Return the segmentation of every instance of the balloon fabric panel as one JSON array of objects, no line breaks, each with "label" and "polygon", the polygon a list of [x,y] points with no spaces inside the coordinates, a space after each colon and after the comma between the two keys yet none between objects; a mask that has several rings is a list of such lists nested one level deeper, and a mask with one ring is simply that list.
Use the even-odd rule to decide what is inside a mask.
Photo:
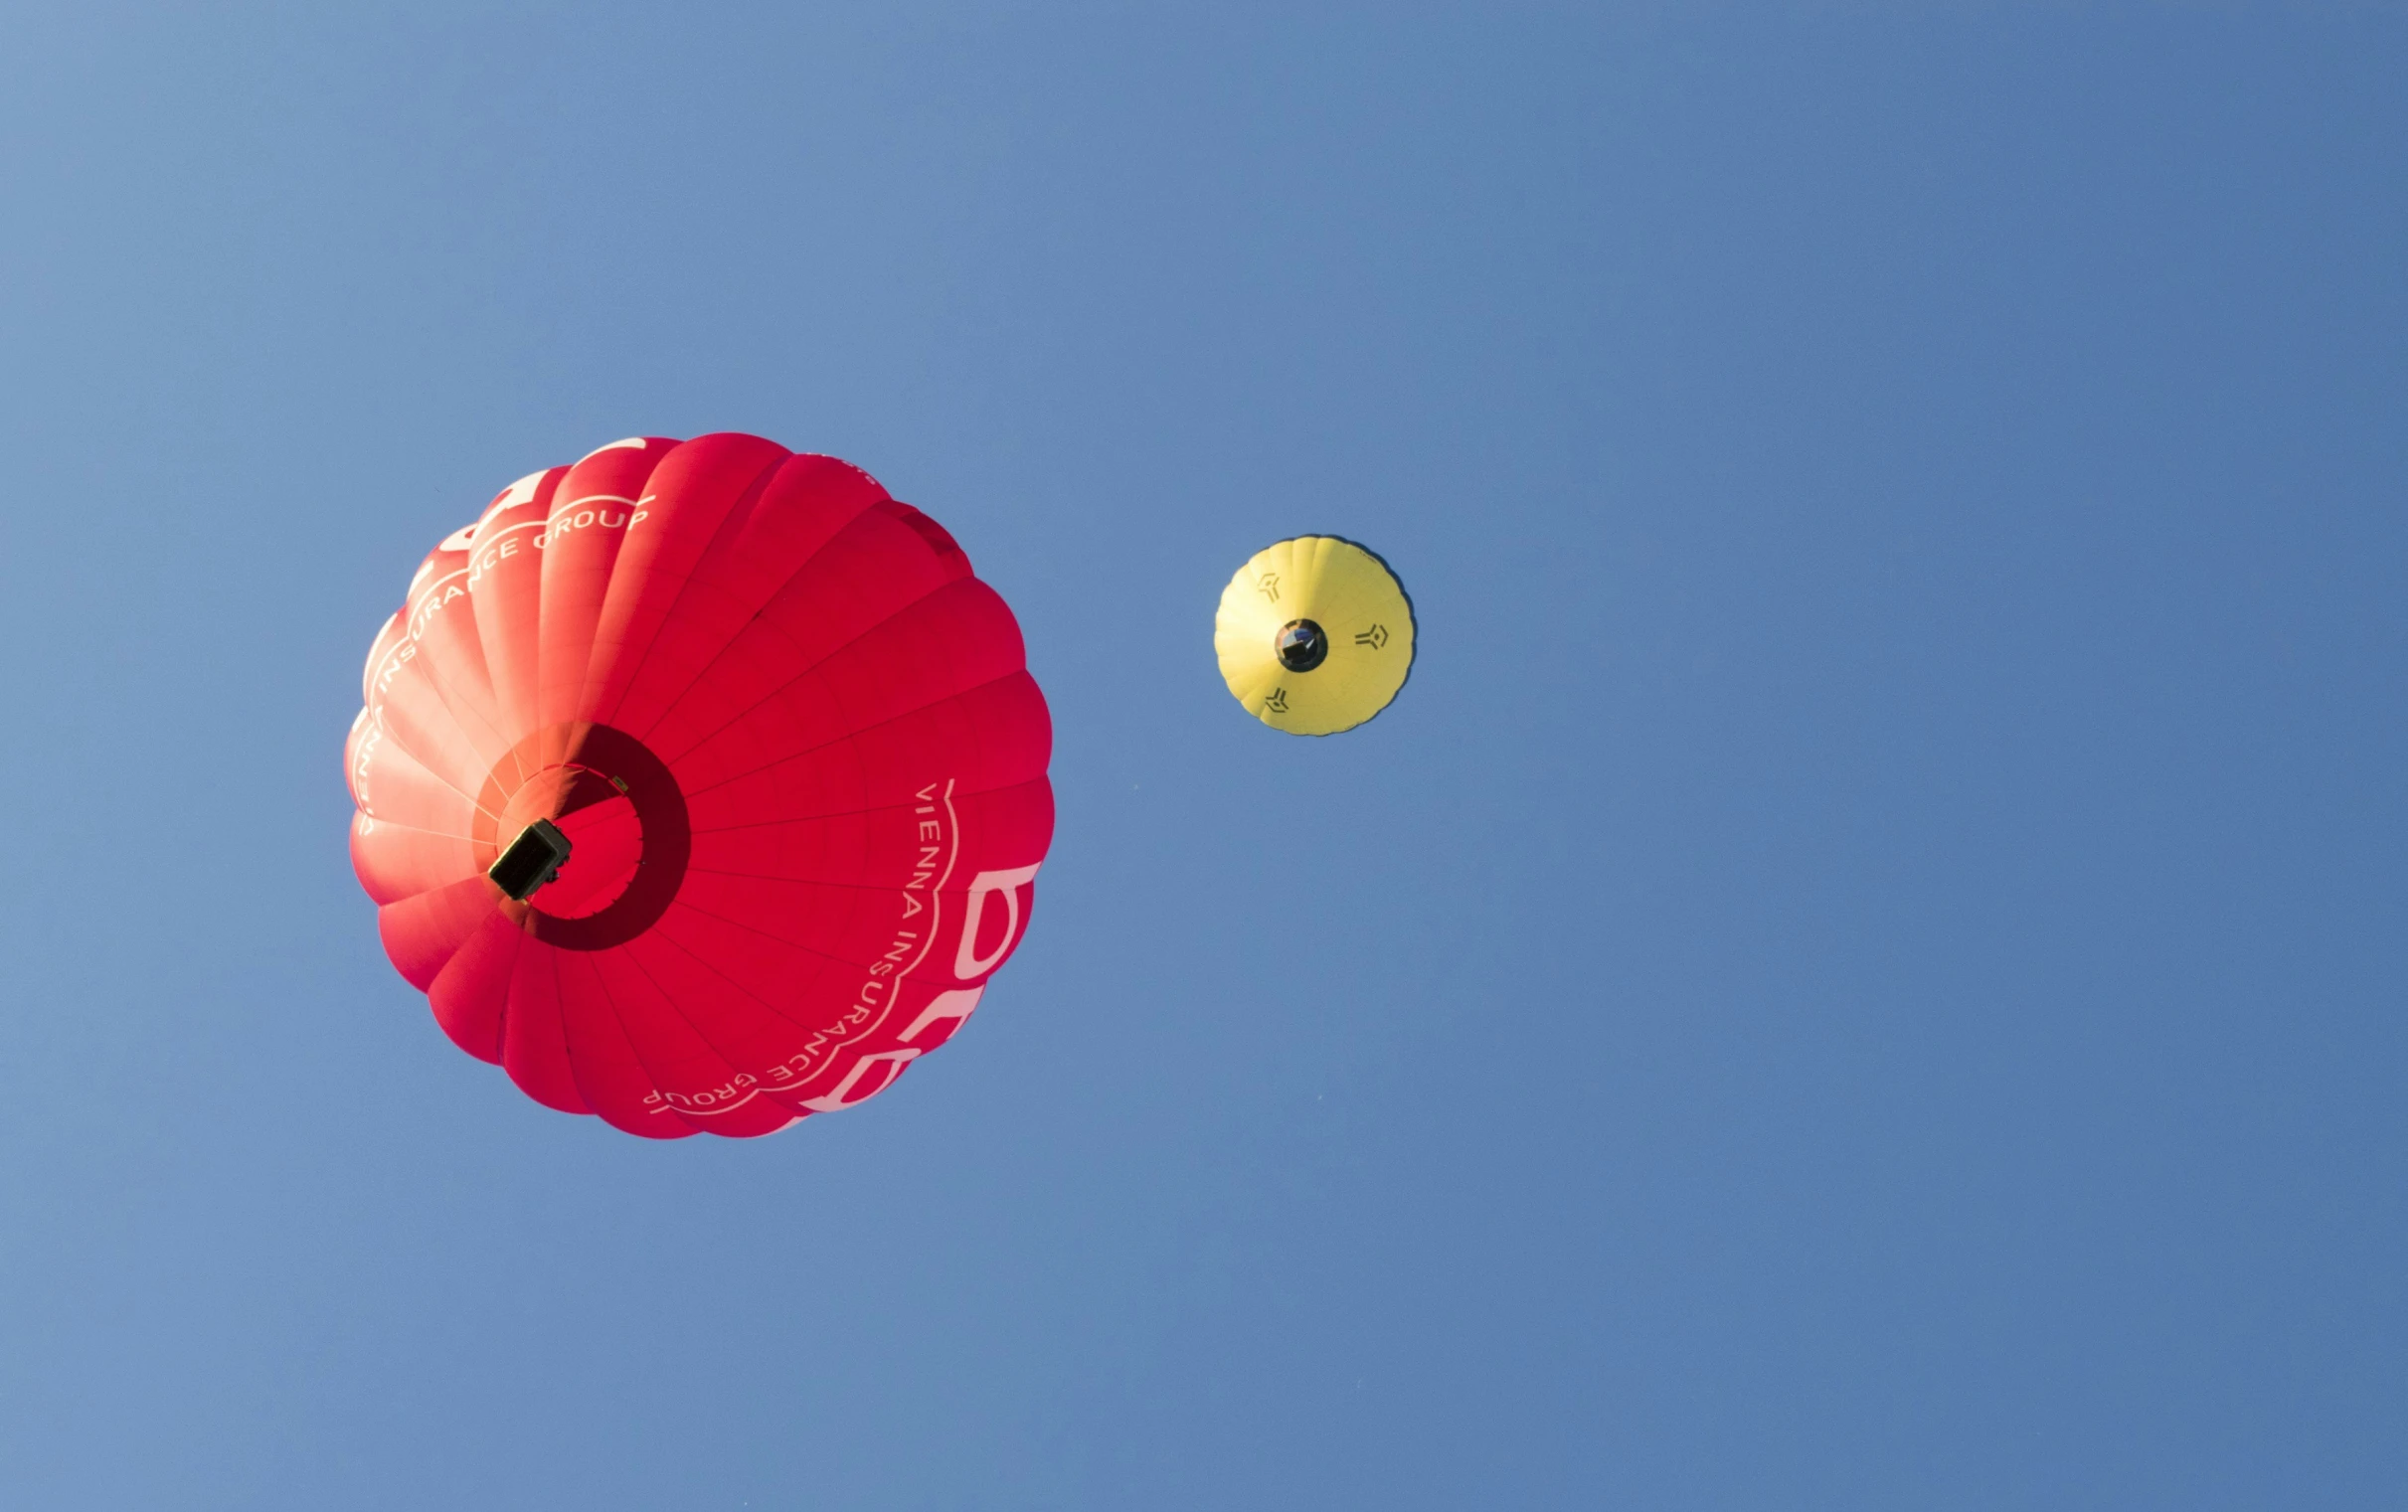
[{"label": "balloon fabric panel", "polygon": [[[689,441],[636,437],[519,480],[428,557],[373,645],[344,760],[355,807],[350,848],[390,956],[462,1051],[500,1066],[530,1098],[646,1137],[765,1134],[874,1095],[958,1029],[1026,930],[1052,826],[1049,719],[1012,615],[942,526],[836,458],[793,454],[756,436],[723,433]],[[569,856],[521,902],[483,873],[540,819],[568,841]]]}]

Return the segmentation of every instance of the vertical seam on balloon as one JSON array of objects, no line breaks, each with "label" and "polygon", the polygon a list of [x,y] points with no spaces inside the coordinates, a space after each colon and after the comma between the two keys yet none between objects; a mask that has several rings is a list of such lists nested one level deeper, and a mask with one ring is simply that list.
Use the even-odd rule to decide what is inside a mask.
[{"label": "vertical seam on balloon", "polygon": [[508,953],[501,972],[501,990],[499,996],[499,1006],[494,1018],[491,1063],[499,1068],[503,1062],[512,990],[514,985],[518,954],[527,937],[522,924],[509,929],[511,940]]},{"label": "vertical seam on balloon", "polygon": [[[511,768],[509,790],[514,791],[533,774],[519,759],[518,746],[538,719],[534,709],[521,711],[505,707],[496,685],[493,702],[511,747],[505,757]],[[470,607],[486,672],[489,686],[494,684],[493,659],[487,646],[486,621],[482,610],[486,600],[478,596],[473,555],[471,561]],[[530,527],[540,532],[544,521],[528,518],[496,532],[493,542]],[[480,531],[484,521],[479,522],[480,534],[471,541],[472,554],[492,544]],[[507,645],[506,627],[495,638]],[[502,613],[501,605],[495,603],[492,610],[497,617]],[[523,722],[529,729],[515,728]],[[536,590],[540,596],[540,575]],[[527,669],[530,680],[534,669]],[[548,511],[549,499],[543,503]]]},{"label": "vertical seam on balloon", "polygon": [[[781,455],[761,470],[744,489],[692,564],[698,568],[725,534],[739,528],[742,521],[748,520],[772,480],[795,454],[780,447]],[[596,708],[594,715],[598,723],[612,723],[619,706],[647,664],[661,631],[694,585],[693,573],[689,569],[634,665],[609,709]],[[613,558],[611,583],[605,585],[605,605],[609,588],[614,586],[618,560]],[[595,672],[590,661],[586,675],[590,682]]]},{"label": "vertical seam on balloon", "polygon": [[478,748],[480,744],[460,717],[461,707],[452,696],[452,691],[446,680],[435,673],[433,657],[422,655],[419,660],[430,667],[425,680],[435,689],[443,710],[450,718],[454,727],[466,740],[471,750],[490,772],[498,760],[510,758],[510,748],[500,731],[479,714],[478,721],[493,742],[501,743],[501,757],[487,759]]},{"label": "vertical seam on balloon", "polygon": [[[506,931],[512,936],[508,954],[501,968],[500,1008],[494,1019],[494,1034],[487,1060],[498,1068],[502,1064],[509,996],[516,966],[518,950],[525,937],[522,931],[514,928]],[[444,962],[443,970],[447,970],[463,949],[487,926],[494,916],[488,916],[487,920],[454,949]],[[437,979],[430,982],[429,997],[431,1012],[432,991],[441,973],[438,969]]]},{"label": "vertical seam on balloon", "polygon": [[[688,1015],[676,996],[631,952],[621,952],[621,958],[644,978],[672,1014],[685,1024],[697,1041],[732,1074],[745,1074],[736,1059],[706,1031]],[[704,964],[689,950],[664,936],[662,942],[675,948],[700,964]],[[764,1008],[774,1017],[783,1018],[764,1003]],[[741,986],[731,981],[727,984],[742,993]],[[658,1090],[658,1078],[654,1081]]]},{"label": "vertical seam on balloon", "polygon": [[[946,591],[971,584],[993,595],[993,588],[972,576],[951,581],[900,606],[864,630],[831,649],[769,692],[697,739],[678,748],[677,759],[683,759],[788,692],[806,678],[813,675],[881,629]],[[788,755],[801,755],[838,745],[860,733],[874,730],[936,707],[958,695],[988,684],[980,682],[873,723],[864,725],[807,750]],[[1020,664],[989,683],[1025,671],[1025,646]],[[771,631],[784,637],[784,632],[771,624]],[[1008,616],[1008,604],[1002,606]]]},{"label": "vertical seam on balloon", "polygon": [[[644,490],[662,462],[685,442],[676,440],[657,456],[650,456],[642,474],[630,484],[634,495],[591,493],[572,498],[564,505],[558,500],[558,488],[546,514],[545,535],[551,534],[551,522],[565,510],[572,512],[581,504],[606,499],[628,505],[629,521],[619,529],[608,565],[603,570],[602,589],[596,604],[597,624],[602,607],[607,603],[607,590],[635,511],[645,494]],[[537,585],[536,638],[537,642],[535,691],[536,705],[535,729],[547,728],[542,693],[548,682],[546,674],[547,649],[553,639],[547,632],[545,575],[539,574]],[[565,717],[568,723],[575,723],[574,702],[581,699],[585,680],[590,675],[593,652],[592,625],[579,657],[577,691],[572,696],[572,707]],[[548,554],[554,547],[545,545],[539,548]],[[548,569],[552,559],[547,556],[544,566]]]},{"label": "vertical seam on balloon", "polygon": [[580,1101],[587,1104],[585,1111],[590,1115],[595,1115],[590,1100],[586,1098],[577,1071],[577,1060],[568,1027],[569,1001],[561,980],[561,952],[557,950],[546,951],[552,975],[553,1022],[559,1033],[559,1050],[563,1063],[571,1073],[571,1088],[576,1092]]},{"label": "vertical seam on balloon", "polygon": [[[526,945],[535,941],[523,940],[519,951],[513,958],[513,970],[505,1005],[500,1063],[511,1084],[544,1107],[552,1105],[534,1096],[511,1071],[509,1026],[514,1021],[520,1021],[522,1037],[538,1035],[541,1026],[528,1022],[529,1014],[517,1011],[515,1002],[519,967],[530,959],[526,954]],[[557,999],[557,978],[553,989]]]},{"label": "vertical seam on balloon", "polygon": [[[587,1090],[586,1079],[581,1070],[581,1058],[577,1051],[579,1035],[571,1028],[572,997],[562,979],[564,952],[555,950],[552,955],[556,999],[559,1004],[563,1056],[571,1074],[571,1080],[580,1097],[597,1118],[602,1116],[595,1097]],[[595,1069],[599,1075],[602,1069],[598,1065]]]},{"label": "vertical seam on balloon", "polygon": [[[786,1026],[809,1034],[818,1032],[815,1026],[794,1018],[775,1004],[756,993],[735,978],[720,970],[697,952],[663,931],[657,924],[646,937],[652,937],[675,949],[707,973]],[[691,904],[682,904],[677,907],[692,908]],[[716,916],[707,916],[718,922]],[[663,924],[669,916],[664,915]],[[822,960],[831,959],[821,955]]]},{"label": "vertical seam on balloon", "polygon": [[[450,684],[430,674],[426,680],[434,686],[446,711],[463,734],[467,733],[451,694]],[[429,643],[422,629],[413,627],[411,621],[417,617],[411,612],[411,604],[406,600],[404,607],[404,631],[407,643],[414,646],[426,647]],[[430,586],[430,590],[468,576],[470,567],[464,566],[453,572],[445,574]],[[479,671],[483,670],[481,635],[473,640]],[[478,714],[479,721],[494,740],[502,740],[501,734]],[[422,649],[422,654],[414,659],[432,664],[434,657]],[[469,623],[474,624],[473,601],[470,597]],[[398,644],[386,657],[389,662],[400,649]],[[447,608],[437,608],[436,614],[447,614]],[[435,621],[432,615],[426,622],[430,626]],[[462,597],[468,597],[467,589],[463,589]]]},{"label": "vertical seam on balloon", "polygon": [[[744,1068],[708,1033],[687,1014],[683,1006],[631,951],[624,957],[653,987],[670,1009],[715,1056],[733,1072],[743,1072]],[[663,944],[673,948],[739,995],[752,1001],[773,1018],[807,1037],[821,1032],[796,1021],[722,973],[673,938],[662,934],[657,936]],[[760,1072],[750,1072],[756,1077],[756,1091],[769,1092]]]},{"label": "vertical seam on balloon", "polygon": [[[762,998],[725,973],[720,971],[695,952],[673,938],[656,930],[655,934],[665,943],[674,947],[704,971],[723,982],[737,993],[757,1003],[774,1017],[806,1036],[806,1051],[809,1047],[809,1042],[835,1046],[839,1050],[855,1042],[856,1036],[849,1035],[837,1038],[831,1036],[828,1026],[809,1024],[796,1020],[774,1005]],[[837,1062],[837,1051],[831,1050],[828,1064],[799,1077],[792,1088],[774,1089],[774,1094],[801,1092],[827,1073]],[[823,960],[833,959],[817,952],[805,950]],[[761,1089],[766,1092],[772,1091],[764,1085]],[[717,919],[719,916],[705,916]],[[667,999],[674,1004],[675,999]],[[695,910],[699,914],[705,911]],[[680,1009],[680,1017],[684,1016]]]},{"label": "vertical seam on balloon", "polygon": [[[660,1072],[638,1046],[602,968],[603,957],[590,957],[588,963],[592,969],[596,987],[609,1006],[612,1018],[636,1063],[641,1067],[654,1096],[660,1098],[659,1106],[647,1113],[647,1117],[662,1112],[668,1113],[674,1121],[692,1131],[699,1131],[667,1100]],[[628,963],[643,975],[663,1001],[670,1003],[672,1012],[684,1022],[684,1015],[676,1009],[675,1004],[642,967],[629,956]],[[737,1070],[718,1049],[697,1033],[697,1038],[708,1052],[733,1074]]]},{"label": "vertical seam on balloon", "polygon": [[[513,738],[514,791],[531,773],[515,756],[516,744],[540,725],[540,669],[532,660],[540,651],[541,565],[529,554],[536,571],[533,588],[536,621],[525,641],[530,663],[520,668],[513,660],[514,674],[528,700],[526,708],[502,708],[501,714],[516,732]],[[536,485],[520,503],[530,507],[530,517],[494,534],[494,540],[532,525],[540,535],[569,466],[546,468],[537,477]],[[518,638],[502,619],[503,606],[497,599],[492,605],[496,625],[492,640],[514,655]],[[480,645],[486,641],[485,600],[471,587],[471,605],[476,610]],[[488,543],[482,529],[498,513],[499,498],[478,521],[479,533],[471,546],[480,548]],[[495,659],[489,654],[487,660],[489,674]]]},{"label": "vertical seam on balloon", "polygon": [[[628,1053],[629,1058],[640,1070],[652,1092],[659,1095],[658,1076],[636,1044],[610,991],[599,968],[599,963],[591,956],[581,955],[578,963],[588,968],[594,989],[607,1010],[608,1023]],[[591,1105],[597,1106],[597,1115],[601,1116],[599,1100],[586,1088],[584,1080],[579,1078],[580,1092]],[[641,1116],[648,1117],[668,1108],[664,1099],[660,1108],[642,1111]],[[574,1076],[578,1063],[571,1040],[571,1064]]]},{"label": "vertical seam on balloon", "polygon": [[507,1029],[519,955],[529,938],[521,926],[509,931],[513,937],[501,983],[500,1008],[494,1021],[493,1063],[498,1069],[503,1061],[507,1039]]},{"label": "vertical seam on balloon", "polygon": [[[389,691],[366,704],[372,725],[379,739],[391,741],[395,749],[410,756],[413,761],[436,780],[456,793],[481,812],[486,812],[473,794],[463,789],[433,762],[412,748],[386,720],[385,709],[391,700]],[[397,643],[385,659],[388,664],[398,652],[402,643]]]},{"label": "vertical seam on balloon", "polygon": [[864,969],[868,963],[849,960],[768,929],[722,915],[682,897],[677,907],[726,925],[777,943],[832,965],[852,970]]},{"label": "vertical seam on balloon", "polygon": [[[780,448],[781,456],[749,483],[729,512],[731,518],[757,497],[757,491],[765,485],[765,480],[775,472],[792,453]],[[618,569],[627,540],[632,534],[634,522],[631,516],[625,532],[621,539],[620,550],[613,555],[609,572],[604,581],[601,608],[598,612],[598,629],[600,612],[607,609],[611,590],[616,586]],[[595,666],[595,654],[599,647],[595,642],[589,642],[587,664],[581,676],[579,703],[583,703],[584,689],[593,681]],[[660,463],[698,437],[679,441],[666,451],[646,475],[646,484],[656,474]],[[598,708],[595,712],[595,722],[607,724],[609,720],[605,713]],[[686,587],[690,586],[691,578],[689,573],[686,584],[681,586],[672,604],[683,596]],[[643,659],[648,661],[652,643],[648,641],[643,650]],[[643,499],[647,502],[657,498],[657,494],[646,494]],[[634,673],[630,673],[628,686],[632,686]],[[640,591],[639,585],[630,591]],[[721,523],[723,527],[728,523],[724,518]],[[706,543],[705,548],[707,553],[710,543]],[[616,649],[624,652],[623,645]],[[654,640],[658,640],[656,627]],[[623,701],[624,692],[623,688],[620,696]],[[642,668],[639,662],[637,673]],[[718,536],[714,531],[714,542]]]},{"label": "vertical seam on balloon", "polygon": [[[957,864],[961,842],[961,830],[952,800],[954,781],[948,777],[942,800],[946,807],[950,845],[944,870],[930,894],[930,919],[922,934],[921,947],[911,960],[888,978],[881,1007],[858,1031],[836,1042],[839,1048],[867,1044],[892,1015],[901,999],[904,982],[926,957],[943,931],[942,897]],[[860,972],[871,963],[848,962],[733,920],[727,920],[691,903],[684,905],[734,927],[784,943],[825,960],[835,960]],[[802,1078],[796,1091],[832,1071],[839,1061],[839,1053],[831,1053],[829,1065],[814,1075]],[[813,1031],[822,1038],[829,1034],[829,1025]]]},{"label": "vertical seam on balloon", "polygon": [[[814,660],[799,669],[784,683],[697,740],[683,747],[681,751],[689,753],[762,707],[793,684],[841,654],[897,617],[963,582],[982,582],[971,573],[945,582],[895,608],[841,643],[829,648]],[[764,609],[697,671],[684,690],[663,709],[647,728],[646,734],[664,724],[693,689],[699,687],[709,672],[753,625],[758,624],[782,638],[790,646],[796,645],[791,636],[764,616],[768,604],[774,602],[793,583],[837,538],[832,537],[795,569],[764,604]]]},{"label": "vertical seam on balloon", "polygon": [[[463,789],[432,761],[413,748],[386,719],[385,710],[392,701],[390,687],[407,673],[407,667],[396,668],[380,689],[378,672],[372,670],[368,680],[372,695],[365,703],[371,725],[379,740],[388,740],[424,770],[482,811],[474,795]],[[379,667],[391,667],[405,645],[416,646],[417,638],[408,632],[408,607],[406,603],[402,614],[398,616],[404,626],[404,638],[389,648]],[[449,715],[448,703],[436,686],[437,700]]]},{"label": "vertical seam on balloon", "polygon": [[464,840],[473,843],[475,837],[471,834],[461,834],[443,830],[435,830],[404,823],[398,820],[362,814],[371,819],[381,829],[393,829],[450,839]]},{"label": "vertical seam on balloon", "polygon": [[[452,875],[447,881],[430,883],[404,894],[378,900],[372,891],[370,896],[380,910],[398,905],[442,889],[455,886],[468,879]],[[473,836],[463,836],[429,830],[361,814],[380,830],[400,830],[440,839],[461,841],[471,846],[475,844]],[[366,880],[363,876],[362,882],[365,889]]]},{"label": "vertical seam on balloon", "polygon": [[511,1072],[511,1026],[515,1024],[521,1037],[536,1034],[532,1009],[521,1010],[515,1001],[519,970],[523,968],[531,972],[536,969],[522,944],[521,950],[513,959],[513,971],[504,1021],[505,1032],[502,1041],[502,1068],[514,1087],[525,1092],[526,1089]]},{"label": "vertical seam on balloon", "polygon": [[[923,704],[810,747],[789,752],[774,760],[685,792],[690,806],[693,799],[783,764],[855,742],[861,737],[925,714],[951,702],[1030,674],[1024,665],[997,677],[948,692]],[[745,716],[741,714],[686,751],[687,756],[726,731]],[[740,825],[714,826],[709,830],[695,829],[695,833],[716,832],[747,827]],[[875,812],[898,805],[883,804],[844,812]],[[793,818],[822,817],[818,815],[798,815]],[[749,714],[762,706],[756,705],[745,712]]]},{"label": "vertical seam on balloon", "polygon": [[[437,783],[455,793],[473,809],[499,820],[499,815],[487,810],[481,802],[413,749],[383,720],[383,712],[381,708],[372,712],[372,722],[379,740],[386,741]],[[361,812],[369,812],[363,806]]]},{"label": "vertical seam on balloon", "polygon": [[[477,744],[462,716],[462,704],[454,695],[454,684],[449,678],[436,676],[432,670],[437,663],[436,657],[428,649],[431,644],[420,631],[408,631],[410,642],[423,648],[418,660],[429,665],[428,682],[434,686],[446,712],[464,736],[468,736],[472,747]],[[474,652],[477,664],[474,671],[484,678],[487,703],[491,702],[491,681],[484,664],[482,638],[476,628],[472,590],[463,588],[463,597],[468,597],[469,643]],[[506,756],[512,743],[472,702],[467,709],[491,742],[497,743]],[[438,585],[469,575],[470,567],[464,567],[436,581]],[[446,608],[436,611],[442,614],[449,613]],[[430,617],[429,626],[435,621]]]}]

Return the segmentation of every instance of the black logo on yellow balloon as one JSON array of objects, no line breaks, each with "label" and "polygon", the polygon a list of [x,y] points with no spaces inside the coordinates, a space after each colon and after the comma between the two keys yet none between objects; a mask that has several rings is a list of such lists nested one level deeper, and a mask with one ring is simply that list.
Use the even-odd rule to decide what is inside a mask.
[{"label": "black logo on yellow balloon", "polygon": [[1275,689],[1266,701],[1265,708],[1271,712],[1284,715],[1289,712],[1285,687]]},{"label": "black logo on yellow balloon", "polygon": [[1278,573],[1266,573],[1259,578],[1257,586],[1259,591],[1263,592],[1269,601],[1277,603],[1280,597],[1279,587],[1280,578]]},{"label": "black logo on yellow balloon", "polygon": [[1390,635],[1382,624],[1375,623],[1368,630],[1356,633],[1353,638],[1355,644],[1377,650],[1383,648],[1388,641]]}]

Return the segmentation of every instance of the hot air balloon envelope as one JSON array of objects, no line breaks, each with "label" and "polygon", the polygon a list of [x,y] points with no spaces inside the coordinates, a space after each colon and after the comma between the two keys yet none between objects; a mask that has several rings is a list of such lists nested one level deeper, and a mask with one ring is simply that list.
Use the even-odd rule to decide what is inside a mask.
[{"label": "hot air balloon envelope", "polygon": [[848,464],[736,433],[690,439],[632,438],[519,481],[428,558],[373,647],[345,763],[356,806],[351,851],[391,958],[460,1049],[497,1064],[535,1100],[650,1137],[759,1134],[869,1098],[958,1029],[1026,930],[1053,821],[1048,716],[1011,613],[944,529]]},{"label": "hot air balloon envelope", "polygon": [[1392,701],[1410,673],[1415,651],[1415,622],[1411,600],[1383,560],[1359,545],[1333,536],[1309,536],[1281,541],[1256,554],[1233,578],[1223,592],[1216,620],[1215,645],[1222,673],[1232,695],[1267,725],[1290,734],[1321,736],[1346,731],[1374,717]]}]

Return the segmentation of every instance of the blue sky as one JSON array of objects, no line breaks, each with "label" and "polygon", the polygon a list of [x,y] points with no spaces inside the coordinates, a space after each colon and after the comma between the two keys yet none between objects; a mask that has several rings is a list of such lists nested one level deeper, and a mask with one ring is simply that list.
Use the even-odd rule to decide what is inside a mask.
[{"label": "blue sky", "polygon": [[[9,794],[0,922],[0,1489],[47,1508],[2377,1507],[2408,1481],[2402,881],[2408,345],[2408,23],[2374,9],[1777,9],[670,7],[21,7],[0,60],[0,779]],[[538,1107],[449,1046],[385,959],[347,861],[340,754],[368,641],[424,552],[513,478],[620,435],[727,428],[848,456],[945,522],[1019,612],[1056,720],[1060,825],[1030,936],[963,1037],[875,1103],[763,1142],[648,1145]],[[1314,530],[1374,544],[1416,595],[1422,659],[1395,707],[1343,739],[1281,739],[1227,699],[1210,654],[1219,586],[1260,545]]]}]

